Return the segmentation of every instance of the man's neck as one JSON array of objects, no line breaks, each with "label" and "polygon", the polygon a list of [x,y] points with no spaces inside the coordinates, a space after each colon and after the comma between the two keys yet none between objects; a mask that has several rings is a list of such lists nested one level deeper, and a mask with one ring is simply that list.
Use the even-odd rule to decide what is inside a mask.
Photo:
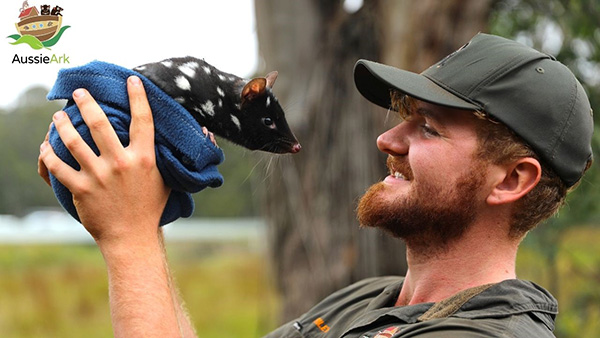
[{"label": "man's neck", "polygon": [[407,243],[407,253],[408,271],[399,296],[396,303],[397,306],[429,302],[438,302],[453,295],[462,290],[477,286],[516,278],[515,267],[515,262],[518,243],[511,241],[501,241],[497,240],[501,235],[495,233],[488,228],[480,227],[481,231],[473,228],[459,240],[450,244],[447,249],[439,252],[433,253],[413,248]]}]

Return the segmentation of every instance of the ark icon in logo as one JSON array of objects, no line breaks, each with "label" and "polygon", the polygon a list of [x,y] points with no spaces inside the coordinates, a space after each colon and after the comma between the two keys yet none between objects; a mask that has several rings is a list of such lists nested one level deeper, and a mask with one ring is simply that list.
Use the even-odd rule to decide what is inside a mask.
[{"label": "ark icon in logo", "polygon": [[18,17],[19,22],[15,23],[16,29],[20,34],[9,35],[7,38],[11,38],[16,41],[9,43],[15,45],[24,43],[29,45],[33,49],[38,50],[44,48],[48,49],[56,44],[60,39],[65,30],[71,26],[62,26],[62,13],[63,9],[57,5],[51,9],[51,5],[40,5],[41,13],[35,6],[29,7],[28,1],[24,1]]}]

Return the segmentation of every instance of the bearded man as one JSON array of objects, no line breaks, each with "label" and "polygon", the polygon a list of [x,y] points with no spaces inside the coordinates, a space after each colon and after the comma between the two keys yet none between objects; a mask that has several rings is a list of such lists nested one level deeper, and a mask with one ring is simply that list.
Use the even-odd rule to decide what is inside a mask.
[{"label": "bearded man", "polygon": [[405,277],[383,277],[364,280],[339,291],[328,297],[305,314],[272,333],[272,337],[307,337],[552,337],[558,305],[550,293],[534,283],[517,279],[515,265],[518,246],[528,231],[555,213],[592,163],[591,139],[593,127],[591,107],[583,88],[568,69],[552,57],[510,40],[486,34],[478,34],[470,42],[420,74],[416,74],[366,60],[359,60],[353,70],[357,88],[365,98],[382,107],[399,112],[401,122],[378,137],[377,144],[380,151],[388,154],[387,164],[389,175],[369,189],[359,202],[358,215],[361,226],[379,228],[406,242],[408,271]]},{"label": "bearded man", "polygon": [[[358,217],[362,226],[380,228],[406,242],[408,270],[406,277],[379,277],[360,281],[327,297],[305,314],[274,331],[267,337],[552,337],[558,304],[549,292],[534,283],[516,278],[515,262],[518,246],[526,233],[558,210],[568,191],[575,187],[591,164],[592,109],[583,88],[570,71],[551,56],[498,36],[478,34],[468,43],[419,75],[370,61],[359,60],[353,72],[357,88],[365,98],[386,109],[397,110],[402,121],[376,139],[379,150],[388,154],[389,176],[369,189],[358,205]],[[131,145],[122,147],[103,112],[86,90],[77,90],[73,97],[102,152],[99,157],[82,140],[64,112],[55,113],[53,122],[62,140],[81,165],[79,172],[57,158],[47,140],[41,145],[39,172],[48,182],[48,170],[70,190],[84,227],[94,236],[108,268],[112,320],[116,336],[196,336],[193,328],[173,288],[163,252],[162,237],[158,225],[169,195],[156,166],[152,115],[140,80],[132,76],[128,82],[131,110]]]}]

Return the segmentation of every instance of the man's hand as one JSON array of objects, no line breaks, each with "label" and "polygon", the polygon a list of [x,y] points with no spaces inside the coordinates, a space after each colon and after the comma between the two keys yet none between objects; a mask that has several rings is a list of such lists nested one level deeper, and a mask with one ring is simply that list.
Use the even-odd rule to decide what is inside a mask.
[{"label": "man's hand", "polygon": [[130,77],[127,82],[131,111],[130,142],[128,146],[123,147],[105,114],[87,91],[83,89],[76,90],[73,96],[99,150],[99,156],[86,144],[71,123],[65,112],[60,111],[53,115],[53,123],[65,145],[82,168],[77,171],[57,157],[48,141],[48,134],[42,144],[38,164],[38,173],[49,183],[49,171],[70,190],[81,221],[96,241],[103,255],[108,272],[110,304],[113,329],[116,337],[196,337],[195,332],[178,298],[169,273],[159,221],[171,190],[166,187],[156,165],[154,142],[154,128],[152,115],[142,83],[137,77]]},{"label": "man's hand", "polygon": [[107,117],[85,88],[74,91],[73,97],[85,121],[100,152],[98,157],[76,131],[65,112],[61,111],[54,114],[53,122],[62,140],[82,168],[78,171],[66,164],[56,156],[46,138],[42,145],[39,160],[39,173],[48,183],[48,170],[70,190],[81,221],[100,246],[118,241],[143,240],[156,236],[156,231],[170,191],[164,184],[156,165],[154,145],[154,131],[152,115],[142,83],[136,76],[127,80],[131,109],[130,144],[126,147],[122,146]]}]

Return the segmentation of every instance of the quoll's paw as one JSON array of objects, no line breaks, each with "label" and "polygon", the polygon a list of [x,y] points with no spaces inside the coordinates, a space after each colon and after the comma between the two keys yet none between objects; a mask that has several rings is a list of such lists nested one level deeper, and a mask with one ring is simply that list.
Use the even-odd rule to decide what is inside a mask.
[{"label": "quoll's paw", "polygon": [[217,147],[218,147],[218,145],[215,138],[213,133],[209,131],[208,130],[206,127],[202,127],[202,132],[203,132],[205,136],[209,137],[212,143]]}]

